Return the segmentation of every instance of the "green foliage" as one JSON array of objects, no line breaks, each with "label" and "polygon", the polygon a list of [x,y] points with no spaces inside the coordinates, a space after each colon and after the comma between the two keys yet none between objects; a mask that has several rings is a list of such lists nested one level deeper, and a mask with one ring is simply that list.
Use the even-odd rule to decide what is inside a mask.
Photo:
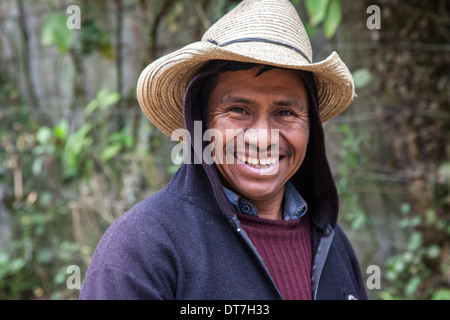
[{"label": "green foliage", "polygon": [[84,112],[85,116],[88,116],[97,109],[104,110],[110,106],[111,105],[117,103],[120,99],[120,95],[116,92],[110,92],[107,90],[103,88],[97,94],[96,98],[89,103],[84,109]]},{"label": "green foliage", "polygon": [[354,84],[356,89],[367,87],[369,85],[374,81],[374,78],[370,71],[366,68],[360,68],[352,73],[353,81],[354,79]]},{"label": "green foliage", "polygon": [[[0,185],[13,186],[18,183],[22,185],[23,195],[13,194],[7,208],[11,213],[12,240],[0,250],[0,299],[34,299],[49,298],[53,299],[76,298],[80,292],[66,288],[67,266],[75,264],[80,266],[84,275],[94,249],[104,231],[109,224],[139,200],[147,196],[152,189],[159,190],[172,175],[161,168],[168,168],[167,161],[163,161],[159,155],[165,148],[156,133],[151,134],[151,127],[146,119],[139,131],[136,124],[130,123],[121,127],[111,125],[111,110],[121,98],[116,92],[100,89],[94,99],[83,108],[84,119],[78,129],[65,118],[52,127],[39,125],[30,114],[30,109],[20,105],[10,117],[0,117],[0,172],[7,170],[12,172],[0,177]],[[20,172],[24,179],[20,181],[13,180],[14,172]],[[136,185],[125,185],[130,178],[137,180]],[[135,142],[138,131],[141,137],[139,143]],[[107,198],[114,201],[109,208]],[[5,97],[12,97],[10,93],[5,92]],[[116,212],[112,209],[117,206]]]},{"label": "green foliage", "polygon": [[15,113],[7,118],[0,118],[0,168],[21,173],[23,180],[12,179],[9,174],[0,179],[0,186],[16,186],[21,183],[24,197],[20,194],[13,194],[10,201],[6,203],[6,208],[0,205],[0,209],[11,212],[9,225],[12,235],[12,240],[1,244],[0,259],[0,299],[42,298],[51,292],[59,292],[63,298],[71,295],[62,284],[54,281],[54,275],[57,270],[69,264],[77,263],[81,264],[81,253],[91,253],[90,249],[76,241],[71,235],[70,210],[67,206],[67,198],[65,198],[62,184],[55,186],[55,176],[59,166],[58,149],[61,149],[60,143],[68,134],[65,124],[59,125],[52,129],[41,127],[37,124],[27,108],[18,106]]},{"label": "green foliage", "polygon": [[401,253],[391,256],[386,262],[387,279],[390,281],[390,286],[380,295],[384,299],[443,299],[449,296],[449,289],[435,290],[431,288],[428,282],[432,281],[436,274],[433,275],[432,264],[439,263],[441,271],[444,274],[449,271],[450,259],[442,259],[442,249],[438,243],[427,244],[424,239],[425,235],[421,230],[425,230],[431,227],[446,237],[450,237],[450,229],[448,221],[439,219],[434,210],[429,209],[424,220],[420,215],[412,214],[410,203],[403,203],[400,210],[404,216],[399,224],[400,228],[408,234],[407,238],[406,247]]},{"label": "green foliage", "polygon": [[431,299],[434,300],[450,300],[450,290],[446,289],[439,289],[434,292]]},{"label": "green foliage", "polygon": [[342,18],[342,11],[341,4],[340,0],[331,0],[327,11],[326,18],[323,25],[324,29],[325,36],[328,38],[332,38],[336,32],[341,22]]},{"label": "green foliage", "polygon": [[115,51],[110,39],[110,33],[99,25],[98,19],[95,12],[89,4],[83,8],[82,28],[80,30],[78,41],[75,48],[78,53],[85,56],[90,55],[96,52],[100,53],[104,57],[111,60],[115,59]]},{"label": "green foliage", "polygon": [[115,52],[112,44],[110,40],[110,34],[104,28],[100,27],[94,11],[90,5],[83,7],[82,21],[81,23],[83,27],[79,30],[69,29],[67,26],[67,14],[63,12],[54,12],[48,15],[45,19],[41,29],[41,43],[45,46],[56,46],[61,54],[67,54],[72,50],[78,54],[86,56],[97,52],[107,59],[115,59]]},{"label": "green foliage", "polygon": [[[403,217],[398,224],[401,229],[407,235],[406,248],[399,253],[390,257],[386,262],[387,275],[390,285],[382,295],[383,299],[448,299],[450,290],[445,285],[445,281],[440,279],[447,279],[450,268],[450,260],[446,246],[450,237],[450,217],[447,212],[450,205],[450,198],[447,193],[450,188],[450,167],[448,162],[443,162],[437,170],[436,179],[432,189],[439,200],[421,214],[414,211],[410,203],[406,202],[401,205],[400,211]],[[436,286],[441,285],[442,289]],[[443,190],[444,194],[439,193]]]},{"label": "green foliage", "polygon": [[42,44],[46,46],[50,46],[54,45],[57,46],[60,53],[63,54],[67,53],[70,49],[72,45],[74,36],[73,30],[66,27],[67,15],[59,12],[56,12],[49,15],[45,20],[42,27],[41,32],[41,40]]},{"label": "green foliage", "polygon": [[[120,95],[115,92],[110,92],[102,88],[98,93],[95,99],[90,102],[84,109],[84,114],[88,117],[84,124],[74,132],[69,134],[69,125],[67,120],[63,120],[53,128],[40,127],[36,133],[36,138],[38,145],[32,150],[36,156],[33,166],[33,173],[37,175],[42,174],[42,165],[46,157],[53,157],[60,170],[61,175],[65,180],[88,174],[94,165],[94,161],[108,162],[122,150],[133,146],[133,139],[130,135],[129,127],[125,127],[119,132],[112,133],[109,138],[107,143],[101,144],[96,144],[92,130],[95,124],[91,119],[95,119],[96,116],[101,116],[100,112],[105,112],[107,108],[116,103],[120,100]],[[92,149],[99,150],[100,159],[91,153]]]},{"label": "green foliage", "polygon": [[305,5],[308,12],[310,16],[310,22],[313,26],[317,25],[323,21],[326,15],[327,9],[329,2],[329,0],[305,0]]},{"label": "green foliage", "polygon": [[[311,37],[315,35],[318,31],[318,26],[322,24],[325,37],[331,39],[335,34],[342,20],[342,9],[341,0],[304,0],[305,7],[309,17],[309,21],[303,21],[304,24],[309,36]],[[293,0],[293,4],[298,4],[301,0]]]},{"label": "green foliage", "polygon": [[349,223],[351,228],[355,230],[359,229],[367,223],[368,219],[359,202],[359,194],[357,191],[359,187],[358,180],[354,175],[362,171],[367,160],[362,154],[362,150],[361,146],[366,137],[363,134],[359,135],[351,128],[349,124],[345,123],[338,126],[338,131],[343,140],[340,143],[338,154],[338,168],[336,174],[336,183],[339,193],[341,205],[341,219]]}]

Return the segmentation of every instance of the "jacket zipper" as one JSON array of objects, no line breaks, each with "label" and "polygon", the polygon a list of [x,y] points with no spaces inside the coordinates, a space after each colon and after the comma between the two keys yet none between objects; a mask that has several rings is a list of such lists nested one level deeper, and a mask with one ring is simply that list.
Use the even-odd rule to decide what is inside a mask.
[{"label": "jacket zipper", "polygon": [[312,270],[311,283],[313,296],[313,300],[317,300],[318,288],[323,269],[334,235],[334,230],[329,224],[327,229],[321,236],[317,250],[314,259]]},{"label": "jacket zipper", "polygon": [[257,251],[255,247],[244,230],[242,228],[239,221],[238,220],[236,214],[233,218],[233,221],[236,228],[236,230],[243,239],[259,262],[261,267],[265,270],[266,275],[270,281],[279,298],[279,299],[283,300],[283,298],[279,290],[270,274],[261,257]]},{"label": "jacket zipper", "polygon": [[[318,287],[325,262],[327,258],[328,254],[334,235],[334,230],[329,224],[326,231],[322,234],[314,260],[312,269],[311,284],[312,288],[313,300],[317,300]],[[236,215],[232,219],[236,230],[251,250],[254,255],[264,270],[266,275],[270,281],[279,298],[283,300],[283,298],[279,290],[270,274],[261,257],[253,244],[246,233],[242,228],[239,221]]]}]

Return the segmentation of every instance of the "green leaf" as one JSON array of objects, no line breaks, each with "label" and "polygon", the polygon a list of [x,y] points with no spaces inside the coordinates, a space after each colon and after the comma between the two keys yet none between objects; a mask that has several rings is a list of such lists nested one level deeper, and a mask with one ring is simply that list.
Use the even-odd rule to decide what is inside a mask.
[{"label": "green leaf", "polygon": [[[408,214],[411,210],[411,204],[407,202],[403,202],[401,205],[400,210],[400,212],[404,215]],[[353,75],[354,77],[354,74]]]},{"label": "green leaf", "polygon": [[86,159],[82,159],[81,154],[91,146],[94,140],[89,135],[92,125],[88,122],[81,127],[67,138],[62,155],[63,163],[64,164],[67,176],[68,177],[75,173],[79,164]]},{"label": "green leaf", "polygon": [[104,88],[97,93],[97,94],[96,98],[89,103],[84,109],[84,113],[86,116],[90,114],[96,110],[98,108],[102,109],[101,110],[105,109],[111,105],[118,102],[121,98],[119,93],[115,92],[111,92]]},{"label": "green leaf", "polygon": [[313,38],[319,31],[319,27],[317,26],[312,26],[310,22],[306,20],[305,22],[304,20],[304,26],[309,38]]},{"label": "green leaf", "polygon": [[41,174],[43,165],[45,161],[45,158],[41,156],[42,157],[35,157],[31,168],[32,172],[35,176],[39,176]]},{"label": "green leaf", "polygon": [[12,260],[9,266],[9,268],[12,273],[16,273],[23,268],[26,264],[26,260],[23,258],[19,258]]},{"label": "green leaf", "polygon": [[118,143],[107,146],[103,151],[101,157],[102,161],[106,162],[115,156],[119,153],[122,147],[121,144]]},{"label": "green leaf", "polygon": [[423,235],[419,232],[413,232],[409,240],[407,245],[409,250],[413,251],[418,249],[418,248],[422,246],[423,242]]},{"label": "green leaf", "polygon": [[39,263],[46,264],[50,263],[54,258],[54,254],[53,254],[52,250],[48,249],[41,249],[37,252],[36,257],[36,259]]},{"label": "green leaf", "polygon": [[98,92],[97,98],[100,106],[100,109],[105,109],[111,105],[118,102],[120,99],[120,94],[116,92],[109,92],[107,89],[103,89]]},{"label": "green leaf", "polygon": [[67,278],[67,272],[66,274],[67,268],[65,267],[61,268],[60,268],[56,274],[53,279],[55,283],[56,284],[60,284],[64,283],[64,282]]},{"label": "green leaf", "polygon": [[49,142],[51,138],[52,134],[52,132],[50,128],[44,126],[39,128],[36,134],[36,140],[41,144],[45,144]]},{"label": "green leaf", "polygon": [[342,18],[342,10],[340,0],[331,0],[324,23],[324,30],[325,36],[329,39],[333,37],[337,30],[341,22]]},{"label": "green leaf", "polygon": [[91,114],[93,112],[99,107],[99,103],[98,103],[97,99],[95,99],[93,100],[87,104],[83,111],[86,116]]},{"label": "green leaf", "polygon": [[450,300],[450,290],[446,289],[440,289],[433,293],[432,300]]},{"label": "green leaf", "polygon": [[66,24],[67,16],[63,13],[57,12],[49,15],[45,20],[41,29],[41,43],[45,46],[49,46],[56,45],[60,53],[64,54],[68,52],[72,45],[73,35],[73,30],[69,29]]},{"label": "green leaf", "polygon": [[321,22],[322,22],[325,17],[328,5],[329,0],[306,0],[305,2],[306,8],[310,17],[310,22],[313,27]]},{"label": "green leaf", "polygon": [[431,245],[427,250],[427,255],[429,259],[434,259],[439,257],[441,250],[441,248],[437,245]]},{"label": "green leaf", "polygon": [[69,129],[69,125],[67,121],[68,120],[63,120],[55,126],[53,130],[53,133],[56,138],[62,141],[65,141],[68,135]]},{"label": "green leaf", "polygon": [[368,69],[364,68],[362,68],[353,72],[352,74],[354,82],[356,88],[362,88],[367,86],[372,83],[374,79],[371,73]]},{"label": "green leaf", "polygon": [[413,276],[408,282],[405,287],[405,294],[408,298],[412,298],[417,289],[421,282],[421,280],[419,276]]}]

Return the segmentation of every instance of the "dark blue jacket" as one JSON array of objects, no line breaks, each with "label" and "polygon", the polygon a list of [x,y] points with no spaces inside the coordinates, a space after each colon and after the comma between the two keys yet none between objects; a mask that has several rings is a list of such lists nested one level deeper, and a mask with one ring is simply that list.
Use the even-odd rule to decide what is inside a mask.
[{"label": "dark blue jacket", "polygon": [[[241,227],[232,207],[225,195],[215,165],[202,164],[183,164],[166,187],[138,204],[112,224],[99,243],[83,283],[79,299],[283,299],[257,251]],[[298,171],[290,180],[308,204],[308,209],[311,216],[313,265],[311,280],[314,299],[367,299],[357,259],[347,238],[337,223],[338,209],[337,192],[326,157],[323,129],[318,111],[313,78],[307,86],[310,99],[310,139],[304,162]],[[201,105],[202,78],[216,71],[215,66],[202,73],[192,81],[186,93],[184,110],[186,129],[193,134],[193,120],[202,120],[202,109],[193,106]]]}]

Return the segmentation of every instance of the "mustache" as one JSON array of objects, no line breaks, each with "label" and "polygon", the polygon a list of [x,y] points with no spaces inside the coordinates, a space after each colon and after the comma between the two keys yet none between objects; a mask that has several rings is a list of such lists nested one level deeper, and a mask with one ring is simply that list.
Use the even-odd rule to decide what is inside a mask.
[{"label": "mustache", "polygon": [[257,155],[262,153],[271,156],[290,156],[294,153],[292,151],[289,147],[282,145],[271,145],[267,147],[260,147],[254,144],[246,144],[236,149],[236,145],[231,144],[227,144],[225,149],[227,153],[231,152],[239,154],[252,155]]}]

